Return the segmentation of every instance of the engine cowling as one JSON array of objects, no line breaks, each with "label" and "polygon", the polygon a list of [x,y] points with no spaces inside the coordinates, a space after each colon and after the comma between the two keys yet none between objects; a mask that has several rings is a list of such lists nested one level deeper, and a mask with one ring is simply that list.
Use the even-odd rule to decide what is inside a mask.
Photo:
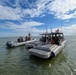
[{"label": "engine cowling", "polygon": [[13,43],[12,41],[7,41],[6,44],[8,47],[12,47]]}]

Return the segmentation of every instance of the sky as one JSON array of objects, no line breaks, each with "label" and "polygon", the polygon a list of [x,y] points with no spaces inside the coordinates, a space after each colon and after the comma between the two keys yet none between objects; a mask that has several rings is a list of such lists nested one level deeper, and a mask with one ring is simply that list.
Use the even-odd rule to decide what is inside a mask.
[{"label": "sky", "polygon": [[47,28],[48,33],[49,32],[51,32],[51,28],[53,32],[57,29],[59,28],[60,32],[63,32],[65,36],[69,35],[71,36],[76,34],[76,0],[0,0],[0,37],[5,37],[20,36],[26,36],[29,32],[33,35],[31,36],[36,36],[40,34],[41,33],[45,33]]}]

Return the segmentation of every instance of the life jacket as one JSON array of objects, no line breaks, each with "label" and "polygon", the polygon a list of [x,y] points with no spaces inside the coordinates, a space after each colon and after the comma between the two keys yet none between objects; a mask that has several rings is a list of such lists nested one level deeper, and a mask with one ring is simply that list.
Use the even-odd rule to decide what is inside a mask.
[{"label": "life jacket", "polygon": [[54,44],[54,40],[52,38],[51,44]]}]

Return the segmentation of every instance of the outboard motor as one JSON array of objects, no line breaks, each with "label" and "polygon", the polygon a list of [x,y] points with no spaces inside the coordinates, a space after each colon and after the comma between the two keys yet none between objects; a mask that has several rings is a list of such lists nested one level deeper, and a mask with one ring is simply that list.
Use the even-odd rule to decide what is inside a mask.
[{"label": "outboard motor", "polygon": [[7,41],[6,44],[8,47],[12,47],[13,42],[11,41]]}]

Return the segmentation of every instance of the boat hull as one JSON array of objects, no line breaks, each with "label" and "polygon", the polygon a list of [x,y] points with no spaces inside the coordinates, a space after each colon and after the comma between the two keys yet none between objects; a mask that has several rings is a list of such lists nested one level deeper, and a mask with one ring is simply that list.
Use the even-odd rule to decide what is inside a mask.
[{"label": "boat hull", "polygon": [[[51,47],[47,48],[45,46],[40,48],[35,48],[29,49],[30,55],[32,55],[45,59],[49,59],[47,58],[53,57],[59,55],[57,54],[61,52],[60,51],[64,48],[66,41],[65,39],[61,44],[62,45],[57,46],[59,45],[52,45]],[[44,48],[44,49],[43,50],[43,48]]]},{"label": "boat hull", "polygon": [[60,52],[65,46],[66,44],[66,40],[62,42],[60,46],[59,46],[53,51],[52,52],[54,56],[57,56]]},{"label": "boat hull", "polygon": [[29,43],[32,42],[36,41],[36,39],[32,40],[23,42],[17,43],[16,42],[14,43],[10,41],[6,42],[6,46],[12,48],[10,47],[15,47],[24,45]]},{"label": "boat hull", "polygon": [[50,56],[50,52],[43,51],[37,50],[39,52],[34,51],[37,49],[33,49],[32,51],[29,51],[31,56],[32,55],[45,59],[48,59]]}]

